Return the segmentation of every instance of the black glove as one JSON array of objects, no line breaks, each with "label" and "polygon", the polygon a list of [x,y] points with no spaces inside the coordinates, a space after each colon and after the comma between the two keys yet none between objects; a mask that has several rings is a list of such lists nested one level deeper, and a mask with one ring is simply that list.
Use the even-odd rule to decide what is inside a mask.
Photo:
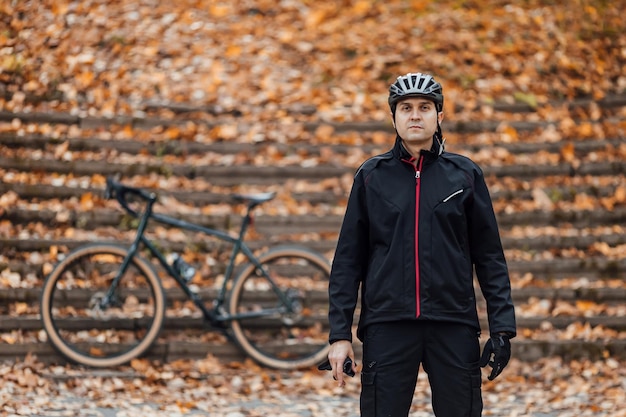
[{"label": "black glove", "polygon": [[492,369],[491,373],[488,377],[489,380],[494,380],[502,371],[508,363],[511,355],[511,345],[509,336],[505,334],[493,334],[485,344],[479,364],[481,367],[485,367],[488,363]]}]

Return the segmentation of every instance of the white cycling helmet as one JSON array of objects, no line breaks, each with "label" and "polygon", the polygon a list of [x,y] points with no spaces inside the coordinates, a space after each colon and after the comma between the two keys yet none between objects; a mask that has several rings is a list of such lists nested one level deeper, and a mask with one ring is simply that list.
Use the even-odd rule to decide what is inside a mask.
[{"label": "white cycling helmet", "polygon": [[431,75],[419,73],[409,73],[405,75],[399,76],[389,89],[389,96],[388,100],[392,113],[395,114],[396,104],[402,99],[409,97],[421,97],[429,99],[435,103],[438,112],[442,112],[444,99],[442,91],[442,87]]}]

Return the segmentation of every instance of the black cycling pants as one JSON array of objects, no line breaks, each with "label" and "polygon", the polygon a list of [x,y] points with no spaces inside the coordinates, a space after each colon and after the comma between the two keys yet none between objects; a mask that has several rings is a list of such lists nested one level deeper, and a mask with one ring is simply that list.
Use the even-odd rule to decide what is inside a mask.
[{"label": "black cycling pants", "polygon": [[411,406],[420,364],[426,371],[431,388],[433,409],[436,417],[480,417],[482,412],[481,383],[481,372],[478,364],[480,355],[479,336],[475,328],[462,324],[442,322],[403,321],[401,322],[377,323],[368,326],[365,330],[363,345],[362,387],[360,405],[362,417],[407,417]]}]

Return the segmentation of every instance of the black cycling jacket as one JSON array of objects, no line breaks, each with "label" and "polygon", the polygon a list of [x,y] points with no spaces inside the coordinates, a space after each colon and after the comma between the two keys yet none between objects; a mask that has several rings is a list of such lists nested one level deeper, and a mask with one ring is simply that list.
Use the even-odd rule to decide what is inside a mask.
[{"label": "black cycling jacket", "polygon": [[507,332],[513,337],[517,333],[508,272],[490,196],[481,169],[469,159],[460,155],[443,151],[443,146],[435,142],[431,151],[422,151],[416,167],[398,137],[393,148],[388,152],[369,159],[356,172],[339,237],[329,282],[329,304],[330,342],[353,339],[351,329],[360,285],[361,291],[361,309],[357,335],[362,340],[363,329],[370,323],[401,320],[427,320],[466,323],[480,331],[473,281],[475,273],[487,305],[490,333]]}]

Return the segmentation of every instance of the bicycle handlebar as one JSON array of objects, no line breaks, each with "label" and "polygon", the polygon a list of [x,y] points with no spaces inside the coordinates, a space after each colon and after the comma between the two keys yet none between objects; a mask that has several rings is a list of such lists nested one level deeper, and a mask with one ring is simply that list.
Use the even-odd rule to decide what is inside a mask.
[{"label": "bicycle handlebar", "polygon": [[131,208],[126,200],[126,194],[129,193],[138,196],[150,204],[154,203],[157,199],[157,195],[152,192],[148,192],[142,189],[133,187],[127,186],[117,181],[112,177],[107,177],[104,198],[107,199],[115,198],[123,208],[135,217],[139,217],[139,213],[135,210]]},{"label": "bicycle handlebar", "polygon": [[[149,192],[143,189],[135,187],[127,186],[114,179],[114,177],[110,176],[106,178],[106,188],[104,194],[105,199],[115,198],[125,210],[135,217],[139,217],[139,213],[130,207],[126,199],[126,194],[133,194],[141,198],[149,205],[157,201],[157,195],[153,192]],[[251,194],[233,194],[232,197],[234,201],[247,204],[248,212],[247,217],[253,208],[260,204],[275,198],[276,192],[270,192]]]}]

